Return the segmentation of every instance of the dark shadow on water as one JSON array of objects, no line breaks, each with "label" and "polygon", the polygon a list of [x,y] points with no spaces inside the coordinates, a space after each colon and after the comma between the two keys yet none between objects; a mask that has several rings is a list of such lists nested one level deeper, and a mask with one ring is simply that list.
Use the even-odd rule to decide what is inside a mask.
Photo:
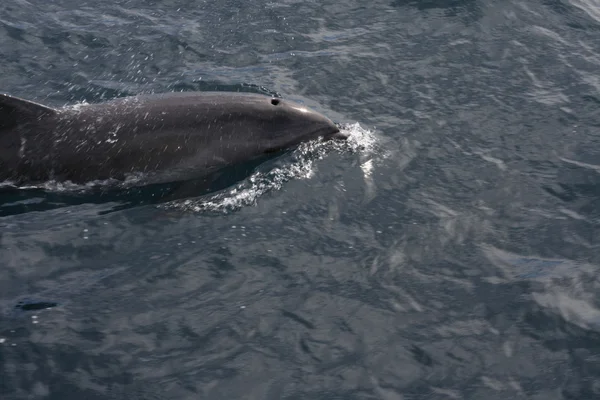
[{"label": "dark shadow on water", "polygon": [[21,300],[23,301],[19,301],[15,307],[16,310],[19,310],[24,312],[29,311],[38,311],[51,308],[58,306],[58,303],[55,302],[43,301]]},{"label": "dark shadow on water", "polygon": [[22,189],[13,187],[0,188],[0,217],[4,217],[31,212],[39,212],[66,207],[87,204],[100,204],[117,203],[112,207],[99,213],[105,214],[130,208],[210,195],[225,189],[247,178],[260,166],[268,167],[268,161],[272,161],[282,156],[285,152],[267,154],[253,161],[226,167],[206,177],[200,179],[148,185],[144,186],[125,188],[113,186],[101,186],[78,190],[52,190],[41,188]]}]

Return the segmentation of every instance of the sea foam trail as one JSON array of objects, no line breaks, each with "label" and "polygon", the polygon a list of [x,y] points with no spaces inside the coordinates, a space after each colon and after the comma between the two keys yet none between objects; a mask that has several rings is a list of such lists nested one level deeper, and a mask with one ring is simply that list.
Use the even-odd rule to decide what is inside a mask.
[{"label": "sea foam trail", "polygon": [[367,180],[374,166],[375,155],[383,155],[377,145],[378,141],[374,131],[362,128],[359,123],[340,125],[341,132],[349,135],[346,141],[315,141],[303,143],[291,153],[291,159],[286,159],[284,163],[266,171],[256,171],[246,179],[230,188],[206,197],[173,201],[159,206],[165,208],[196,212],[208,211],[217,212],[230,212],[245,206],[255,205],[260,197],[269,192],[281,189],[286,182],[295,179],[308,179],[313,176],[315,169],[315,163],[331,152],[346,153],[355,153],[359,155],[361,166]]}]

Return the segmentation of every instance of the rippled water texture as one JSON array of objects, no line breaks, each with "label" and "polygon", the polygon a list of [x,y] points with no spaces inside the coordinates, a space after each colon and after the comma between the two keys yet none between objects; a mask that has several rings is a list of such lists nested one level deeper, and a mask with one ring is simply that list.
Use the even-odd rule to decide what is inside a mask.
[{"label": "rippled water texture", "polygon": [[280,1],[159,1],[13,0],[0,3],[0,91],[55,106],[96,101],[130,94],[184,90],[244,90],[278,95],[304,103],[345,125],[357,141],[344,148],[304,147],[210,197],[118,209],[118,202],[79,202],[26,213],[22,202],[36,203],[38,194],[10,200],[22,207],[0,217],[0,398],[5,399],[526,399],[600,399],[600,282],[598,277],[600,216],[600,3],[596,0],[494,1],[490,0]]}]

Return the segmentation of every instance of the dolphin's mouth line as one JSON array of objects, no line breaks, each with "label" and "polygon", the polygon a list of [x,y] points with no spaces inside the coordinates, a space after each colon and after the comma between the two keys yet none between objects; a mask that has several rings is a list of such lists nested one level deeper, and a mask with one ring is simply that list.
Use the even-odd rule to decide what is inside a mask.
[{"label": "dolphin's mouth line", "polygon": [[[346,140],[350,135],[341,132],[338,127],[338,124],[334,124],[336,128],[327,127],[321,128],[313,132],[310,136],[312,139],[310,140],[317,140],[321,138],[325,140]],[[287,149],[295,147],[304,141],[301,138],[292,142],[285,143],[281,144],[274,144],[270,146],[263,150],[262,154],[272,154],[280,152],[283,152]]]},{"label": "dolphin's mouth line", "polygon": [[322,129],[322,131],[329,132],[325,134],[319,135],[317,136],[322,136],[326,138],[326,139],[343,140],[348,139],[349,135],[341,132],[341,124],[339,123],[334,123],[335,129],[335,130],[327,128]]},{"label": "dolphin's mouth line", "polygon": [[317,130],[313,132],[310,136],[313,140],[317,139],[332,140],[341,140],[348,139],[349,135],[342,133],[339,128],[337,124],[335,124],[331,127],[324,127]]},{"label": "dolphin's mouth line", "polygon": [[273,147],[269,147],[263,151],[263,154],[272,154],[277,153],[283,150],[281,148]]}]

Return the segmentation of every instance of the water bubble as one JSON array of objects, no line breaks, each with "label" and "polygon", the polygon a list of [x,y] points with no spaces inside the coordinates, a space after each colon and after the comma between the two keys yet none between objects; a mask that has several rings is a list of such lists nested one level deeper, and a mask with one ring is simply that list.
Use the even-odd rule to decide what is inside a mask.
[{"label": "water bubble", "polygon": [[[361,163],[370,175],[375,167],[372,155],[378,151],[376,144],[377,140],[373,131],[362,128],[359,123],[340,125],[340,130],[349,136],[345,141],[313,141],[301,144],[291,154],[292,160],[277,164],[270,171],[257,171],[248,178],[230,189],[205,198],[167,203],[159,207],[198,212],[206,211],[221,212],[230,212],[245,206],[254,205],[260,197],[268,192],[281,189],[285,183],[293,179],[310,179],[314,174],[316,161],[323,159],[329,152],[348,153],[359,153],[361,157]],[[231,227],[236,230],[236,225]],[[281,214],[287,214],[284,210]]]}]

